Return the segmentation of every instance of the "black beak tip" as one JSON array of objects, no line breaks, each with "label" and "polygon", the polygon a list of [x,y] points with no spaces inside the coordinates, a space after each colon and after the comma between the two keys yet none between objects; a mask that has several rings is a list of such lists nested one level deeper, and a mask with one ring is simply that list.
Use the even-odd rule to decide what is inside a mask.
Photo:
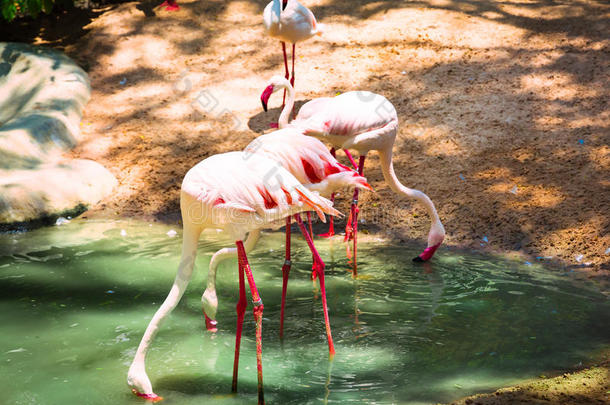
[{"label": "black beak tip", "polygon": [[414,262],[419,263],[426,262],[419,256],[416,257],[411,260]]},{"label": "black beak tip", "polygon": [[262,106],[264,111],[267,112],[267,104],[263,101],[261,101]]}]

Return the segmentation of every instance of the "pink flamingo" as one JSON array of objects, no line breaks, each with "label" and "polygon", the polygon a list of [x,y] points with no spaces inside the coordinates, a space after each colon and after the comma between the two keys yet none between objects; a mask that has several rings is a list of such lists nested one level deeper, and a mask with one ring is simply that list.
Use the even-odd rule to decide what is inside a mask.
[{"label": "pink flamingo", "polygon": [[[263,155],[276,161],[292,174],[304,187],[325,197],[337,190],[346,187],[372,190],[365,178],[357,174],[354,170],[339,163],[329,152],[323,143],[315,138],[304,135],[297,130],[290,128],[286,128],[259,137],[252,141],[245,149],[245,153],[254,153]],[[206,322],[207,329],[213,333],[217,330],[216,312],[218,305],[215,283],[218,264],[223,260],[237,255],[236,249],[224,248],[215,253],[210,262],[206,289],[202,297],[202,306]],[[325,265],[316,250],[309,232],[304,228],[301,218],[297,215],[296,220],[312,252],[314,260],[313,267],[313,277],[317,275],[320,285],[330,356],[335,353],[328,316],[324,278]],[[280,323],[280,337],[283,337],[283,332],[285,301],[288,279],[292,263],[290,246],[291,240],[291,218],[287,216],[285,229],[286,235],[286,254],[284,264],[282,268],[283,284]],[[254,248],[259,236],[259,232],[251,232],[245,242],[246,252]]]},{"label": "pink flamingo", "polygon": [[[294,87],[295,72],[294,68],[295,60],[295,46],[297,42],[303,41],[308,39],[315,35],[320,35],[322,32],[321,24],[316,23],[316,18],[310,10],[302,5],[296,0],[272,0],[265,8],[263,14],[263,22],[268,35],[281,41],[285,68],[285,77]],[[292,43],[292,76],[289,75],[286,47],[286,42]],[[286,95],[284,91],[284,100]]]},{"label": "pink flamingo", "polygon": [[168,11],[176,11],[180,9],[180,7],[177,3],[176,0],[165,0],[165,1],[157,7],[161,8],[165,7],[165,10]]},{"label": "pink flamingo", "polygon": [[[306,135],[313,136],[332,145],[334,149],[344,149],[355,168],[356,165],[347,149],[354,149],[360,154],[358,172],[362,176],[366,154],[371,150],[378,150],[383,175],[386,182],[394,192],[407,198],[414,199],[424,205],[431,220],[431,224],[426,249],[413,261],[427,261],[432,257],[444,239],[445,231],[434,205],[430,198],[421,191],[406,187],[399,182],[394,171],[392,159],[392,151],[395,140],[398,123],[397,113],[393,105],[383,96],[367,91],[350,91],[334,97],[319,98],[306,103],[292,122],[288,122],[294,106],[295,91],[290,83],[279,75],[271,78],[261,96],[261,101],[266,112],[270,95],[280,89],[285,89],[288,93],[288,99],[279,117],[278,124],[280,128],[294,127]],[[357,245],[358,189],[355,189],[346,231],[346,240],[353,239],[353,258],[354,274],[357,274]]]},{"label": "pink flamingo", "polygon": [[145,370],[145,360],[148,349],[163,320],[175,307],[182,296],[192,276],[198,240],[203,229],[208,228],[222,229],[236,241],[239,269],[239,300],[237,306],[238,315],[232,389],[236,392],[240,344],[246,301],[244,275],[248,282],[254,306],[253,312],[256,323],[258,390],[259,404],[264,404],[262,372],[262,325],[263,303],[256,287],[243,242],[247,233],[275,223],[282,223],[285,217],[314,209],[324,221],[324,214],[339,215],[330,202],[305,188],[287,171],[274,161],[263,156],[241,152],[231,152],[210,157],[190,169],[182,183],[180,202],[183,221],[183,244],[181,261],[172,287],[166,299],[151,320],[144,334],[128,372],[127,382],[135,394],[148,400],[156,401],[161,399],[154,391]]}]

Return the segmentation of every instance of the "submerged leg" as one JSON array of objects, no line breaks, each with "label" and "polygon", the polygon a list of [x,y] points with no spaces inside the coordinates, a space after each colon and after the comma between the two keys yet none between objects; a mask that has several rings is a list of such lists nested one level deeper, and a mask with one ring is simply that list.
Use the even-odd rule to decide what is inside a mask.
[{"label": "submerged leg", "polygon": [[299,214],[295,214],[295,219],[304,237],[314,256],[314,264],[317,273],[321,291],[327,338],[329,347],[329,354],[332,359],[335,354],[334,344],[332,337],[328,311],[325,287],[325,278],[324,271],[325,265],[318,253],[314,245],[313,241],[310,237]]},{"label": "submerged leg", "polygon": [[198,239],[202,229],[185,222],[183,236],[183,244],[181,261],[173,284],[167,297],[160,307],[155,313],[146,330],[139,345],[132,363],[129,369],[127,381],[133,392],[137,395],[148,400],[157,401],[163,399],[153,392],[151,383],[145,371],[145,359],[149,348],[163,321],[177,305],[183,295],[186,288],[192,277],[197,246]]},{"label": "submerged leg", "polygon": [[244,271],[242,261],[238,259],[239,292],[239,298],[236,307],[237,317],[236,336],[234,358],[234,362],[232,386],[232,392],[237,392],[238,363],[239,364],[240,347],[243,324],[244,316],[247,304],[246,297],[244,275]]},{"label": "submerged leg", "polygon": [[[359,188],[354,190],[352,205],[351,204],[350,214],[347,222],[346,229],[345,241],[353,240],[352,273],[355,278],[357,275],[357,239],[358,215],[359,211],[358,204]],[[363,173],[364,162],[366,156],[364,155],[359,157],[358,172],[361,176]],[[349,247],[348,249],[348,257],[349,255]]]},{"label": "submerged leg", "polygon": [[281,340],[283,337],[283,331],[285,311],[285,302],[286,298],[287,288],[288,279],[291,267],[291,220],[290,216],[286,218],[285,245],[285,261],[282,267],[283,284],[282,287],[281,311],[280,318],[280,329],[279,334]]},{"label": "submerged leg", "polygon": [[259,405],[264,404],[263,382],[262,367],[262,318],[264,306],[257,289],[250,266],[249,265],[244,247],[242,241],[237,241],[236,243],[238,251],[238,259],[241,267],[245,273],[249,285],[253,303],[253,311],[256,327],[257,368],[258,382],[258,401]]},{"label": "submerged leg", "polygon": [[[323,238],[329,238],[335,235],[334,228],[334,216],[331,215],[329,221],[329,228],[327,233],[322,234],[318,235]],[[330,152],[333,157],[336,157],[336,153],[335,148],[330,148]],[[334,204],[335,197],[335,193],[331,193],[330,201]]]}]

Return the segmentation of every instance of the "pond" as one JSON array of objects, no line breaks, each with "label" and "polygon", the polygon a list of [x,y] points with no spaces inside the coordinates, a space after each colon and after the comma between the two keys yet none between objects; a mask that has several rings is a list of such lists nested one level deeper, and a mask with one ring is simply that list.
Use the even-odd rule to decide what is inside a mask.
[{"label": "pond", "polygon": [[[448,401],[482,390],[490,390],[590,360],[609,341],[610,302],[590,285],[576,284],[562,271],[547,272],[537,264],[530,266],[502,258],[440,250],[431,262],[423,265],[411,262],[418,249],[388,244],[373,238],[363,238],[359,253],[359,279],[351,279],[343,242],[315,239],[327,267],[327,290],[336,357],[329,362],[319,290],[311,281],[311,257],[301,236],[293,238],[293,263],[288,292],[284,342],[278,338],[283,254],[283,233],[265,233],[249,259],[265,305],[263,325],[263,363],[265,400],[270,404],[365,403],[412,404]],[[180,256],[181,236],[169,237],[170,226],[132,221],[73,221],[68,224],[28,232],[0,234],[0,384],[7,404],[143,404],[126,386],[126,372],[146,326],[171,287]],[[257,395],[254,325],[250,304],[246,314],[237,394],[230,394],[231,386],[237,295],[237,261],[221,263],[218,276],[218,334],[206,332],[200,303],[211,253],[231,243],[214,232],[204,234],[201,239],[195,275],[182,301],[161,328],[148,355],[147,370],[156,392],[169,404],[255,404]]]}]

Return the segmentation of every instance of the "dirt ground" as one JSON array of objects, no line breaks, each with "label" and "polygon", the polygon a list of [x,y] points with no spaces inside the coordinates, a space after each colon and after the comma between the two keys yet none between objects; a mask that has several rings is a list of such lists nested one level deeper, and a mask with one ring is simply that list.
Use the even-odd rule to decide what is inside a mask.
[{"label": "dirt ground", "polygon": [[499,389],[493,393],[474,395],[451,403],[451,405],[520,405],[524,403],[535,405],[551,404],[574,405],[597,404],[610,404],[610,358],[606,353],[606,359],[602,364],[574,373],[565,373],[553,378],[542,376],[538,379],[511,387]]},{"label": "dirt ground", "polygon": [[[323,35],[296,46],[296,98],[299,102],[361,88],[383,94],[395,105],[401,122],[394,149],[396,174],[406,186],[425,191],[435,203],[447,231],[446,245],[515,254],[523,260],[544,260],[593,280],[606,293],[610,293],[610,108],[610,5],[604,1],[488,0],[360,1],[308,0],[304,2],[327,28]],[[179,186],[186,171],[199,161],[215,153],[241,149],[277,119],[282,96],[273,96],[269,113],[262,113],[259,97],[269,76],[283,72],[280,44],[264,36],[261,13],[267,1],[179,0],[181,11],[169,12],[153,8],[158,2],[131,2],[88,11],[58,13],[34,23],[18,22],[0,28],[0,38],[41,44],[64,50],[89,72],[93,91],[82,122],[83,140],[72,155],[101,162],[115,174],[120,184],[113,196],[88,212],[87,216],[125,216],[179,222]],[[367,230],[423,245],[430,224],[423,208],[396,197],[384,183],[376,154],[371,152],[364,171],[377,193],[364,193],[360,200]]]}]

